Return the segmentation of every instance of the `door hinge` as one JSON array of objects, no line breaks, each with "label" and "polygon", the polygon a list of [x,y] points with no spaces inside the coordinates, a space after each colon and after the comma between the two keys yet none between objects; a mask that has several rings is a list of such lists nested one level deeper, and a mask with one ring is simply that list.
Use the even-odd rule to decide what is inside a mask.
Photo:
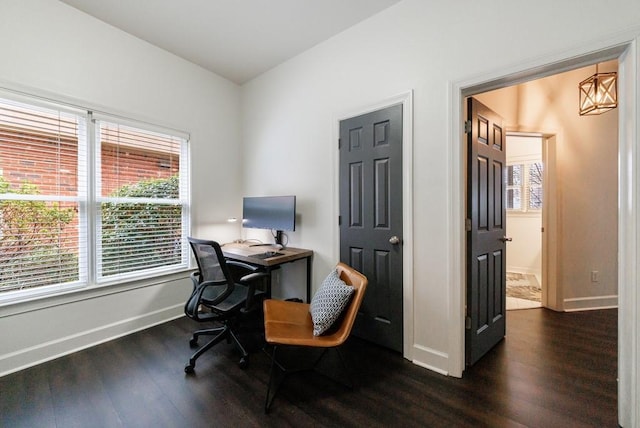
[{"label": "door hinge", "polygon": [[470,330],[471,328],[471,318],[470,316],[466,316],[465,319],[465,329]]},{"label": "door hinge", "polygon": [[472,226],[471,219],[467,218],[466,220],[465,218],[465,231],[469,232],[470,231],[472,230]]},{"label": "door hinge", "polygon": [[541,232],[544,233],[545,232],[545,228],[543,227],[541,227]]},{"label": "door hinge", "polygon": [[471,120],[468,120],[464,122],[464,132],[466,133],[470,133],[472,130],[472,124]]},{"label": "door hinge", "polygon": [[338,224],[340,227],[341,223],[341,216],[338,216]]},{"label": "door hinge", "polygon": [[340,151],[341,148],[341,140],[339,137],[338,142],[338,147]]}]

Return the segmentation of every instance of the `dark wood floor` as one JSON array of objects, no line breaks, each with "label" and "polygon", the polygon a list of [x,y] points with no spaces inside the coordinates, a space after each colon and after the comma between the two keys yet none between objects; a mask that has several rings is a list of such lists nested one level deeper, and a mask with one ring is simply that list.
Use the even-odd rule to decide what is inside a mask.
[{"label": "dark wood floor", "polygon": [[248,369],[240,370],[233,347],[223,343],[207,353],[197,363],[195,376],[184,375],[183,368],[190,354],[188,340],[195,323],[187,319],[178,320],[0,378],[0,427],[171,427],[194,426],[248,427],[259,426],[369,426],[490,427],[513,426],[544,427],[617,427],[617,310],[574,313],[557,313],[541,309],[508,312],[507,338],[459,379],[442,376],[409,363],[399,355],[354,338],[350,340],[343,351],[353,366],[356,387],[350,390],[317,374],[303,374],[289,378],[274,402],[271,414],[262,413],[270,359],[262,352],[253,353]]}]

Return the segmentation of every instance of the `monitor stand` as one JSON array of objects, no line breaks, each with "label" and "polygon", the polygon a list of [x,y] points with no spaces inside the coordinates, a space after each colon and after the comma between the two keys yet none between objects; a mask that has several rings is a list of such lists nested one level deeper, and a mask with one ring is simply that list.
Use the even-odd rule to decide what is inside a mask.
[{"label": "monitor stand", "polygon": [[275,244],[280,246],[282,249],[284,246],[282,242],[283,233],[282,230],[278,230],[276,231],[275,240]]}]

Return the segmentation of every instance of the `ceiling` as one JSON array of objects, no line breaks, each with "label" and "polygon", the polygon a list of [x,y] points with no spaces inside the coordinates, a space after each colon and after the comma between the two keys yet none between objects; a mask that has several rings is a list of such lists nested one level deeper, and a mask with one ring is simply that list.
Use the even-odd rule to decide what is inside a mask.
[{"label": "ceiling", "polygon": [[65,3],[122,30],[239,84],[244,83],[279,64],[402,0],[108,0],[60,0]]}]

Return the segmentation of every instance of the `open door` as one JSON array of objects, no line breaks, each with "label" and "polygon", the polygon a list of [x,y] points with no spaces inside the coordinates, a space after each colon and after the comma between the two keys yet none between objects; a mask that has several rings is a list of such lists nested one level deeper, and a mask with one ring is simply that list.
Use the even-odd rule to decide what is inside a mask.
[{"label": "open door", "polygon": [[506,214],[504,201],[505,195],[504,173],[506,158],[506,141],[502,118],[475,99],[469,97],[467,105],[467,120],[466,127],[468,147],[466,245],[467,256],[466,331],[465,339],[466,365],[472,365],[504,338],[506,326],[506,250],[505,224]]}]

